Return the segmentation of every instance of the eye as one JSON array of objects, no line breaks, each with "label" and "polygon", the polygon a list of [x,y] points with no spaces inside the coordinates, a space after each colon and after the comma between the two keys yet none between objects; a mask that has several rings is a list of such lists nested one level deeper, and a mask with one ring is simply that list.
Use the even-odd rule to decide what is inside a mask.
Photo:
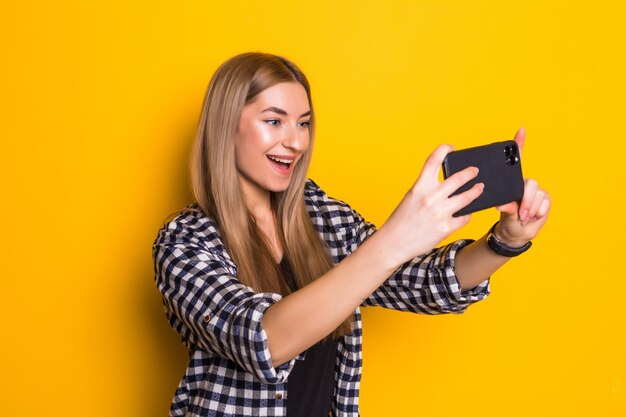
[{"label": "eye", "polygon": [[298,124],[302,127],[308,127],[306,128],[310,127],[311,123],[310,120],[308,120],[306,121],[301,122]]},{"label": "eye", "polygon": [[270,120],[265,120],[266,123],[273,126],[278,126],[280,124],[280,120],[276,119],[268,119]]}]

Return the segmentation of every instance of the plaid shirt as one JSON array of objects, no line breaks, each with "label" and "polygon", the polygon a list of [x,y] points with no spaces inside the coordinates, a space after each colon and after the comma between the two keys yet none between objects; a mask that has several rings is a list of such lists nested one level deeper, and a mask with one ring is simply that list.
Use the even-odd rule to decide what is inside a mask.
[{"label": "plaid shirt", "polygon": [[[283,297],[274,293],[257,293],[237,280],[237,267],[227,252],[214,222],[205,216],[196,204],[191,204],[185,211],[162,227],[153,245],[156,284],[162,295],[166,314],[171,325],[180,335],[190,354],[189,365],[175,393],[169,416],[286,416],[288,376],[296,361],[304,359],[304,354],[277,367],[273,366],[264,329],[261,324],[265,311]],[[472,290],[462,292],[454,271],[455,253],[471,241],[464,240],[436,249],[403,265],[362,304],[427,314],[462,313],[469,305],[489,295],[489,280],[485,281]],[[345,203],[329,197],[310,179],[306,184],[304,197],[313,224],[327,244],[333,261],[337,263],[354,251],[376,229]],[[358,307],[354,313],[353,332],[339,340],[336,359],[333,415],[340,417],[359,416],[358,402],[362,363],[362,324],[360,311]]]}]

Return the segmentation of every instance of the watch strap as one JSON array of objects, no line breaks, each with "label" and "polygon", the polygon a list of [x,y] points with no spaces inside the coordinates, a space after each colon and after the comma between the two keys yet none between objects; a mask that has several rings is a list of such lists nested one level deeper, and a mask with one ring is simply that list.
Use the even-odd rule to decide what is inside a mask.
[{"label": "watch strap", "polygon": [[514,257],[519,255],[527,251],[532,245],[531,241],[520,247],[511,247],[498,240],[494,232],[496,227],[499,222],[496,222],[491,228],[488,233],[486,241],[489,248],[499,255],[507,257]]}]

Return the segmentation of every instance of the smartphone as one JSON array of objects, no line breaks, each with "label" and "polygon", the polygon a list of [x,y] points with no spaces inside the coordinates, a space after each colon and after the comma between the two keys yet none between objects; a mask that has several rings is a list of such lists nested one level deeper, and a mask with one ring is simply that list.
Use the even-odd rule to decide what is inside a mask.
[{"label": "smartphone", "polygon": [[451,196],[461,193],[471,188],[474,184],[482,182],[485,186],[483,193],[469,205],[455,213],[456,217],[492,207],[502,205],[514,201],[518,201],[522,199],[524,191],[524,183],[521,164],[521,156],[517,145],[513,140],[509,140],[471,148],[450,152],[444,160],[442,165],[444,178],[447,178],[453,174],[469,166],[475,166],[480,170],[477,177],[465,184],[457,190]]}]

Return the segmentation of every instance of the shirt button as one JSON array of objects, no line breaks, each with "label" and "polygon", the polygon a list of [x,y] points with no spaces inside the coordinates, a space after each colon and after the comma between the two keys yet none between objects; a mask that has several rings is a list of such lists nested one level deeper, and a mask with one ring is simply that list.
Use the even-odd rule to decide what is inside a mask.
[{"label": "shirt button", "polygon": [[281,393],[277,393],[275,396],[275,399],[278,400],[282,400],[283,396]]},{"label": "shirt button", "polygon": [[203,319],[204,322],[207,323],[211,320],[211,316],[212,315],[208,314],[204,316]]}]

